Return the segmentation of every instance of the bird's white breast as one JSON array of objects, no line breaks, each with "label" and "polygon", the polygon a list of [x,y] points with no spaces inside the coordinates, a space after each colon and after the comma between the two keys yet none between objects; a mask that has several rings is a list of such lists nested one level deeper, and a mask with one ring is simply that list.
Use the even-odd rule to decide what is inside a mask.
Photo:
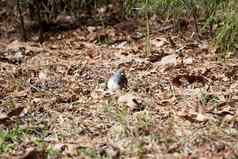
[{"label": "bird's white breast", "polygon": [[121,88],[121,87],[118,82],[117,82],[111,78],[108,80],[107,87],[110,91],[115,91]]}]

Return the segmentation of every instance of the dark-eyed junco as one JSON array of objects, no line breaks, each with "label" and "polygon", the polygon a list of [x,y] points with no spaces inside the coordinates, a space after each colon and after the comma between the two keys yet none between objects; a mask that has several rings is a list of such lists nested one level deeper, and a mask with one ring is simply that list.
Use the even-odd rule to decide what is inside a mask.
[{"label": "dark-eyed junco", "polygon": [[117,70],[110,78],[107,83],[107,87],[109,91],[116,91],[123,88],[126,88],[127,86],[128,81],[126,77],[125,72],[123,68],[121,68]]}]

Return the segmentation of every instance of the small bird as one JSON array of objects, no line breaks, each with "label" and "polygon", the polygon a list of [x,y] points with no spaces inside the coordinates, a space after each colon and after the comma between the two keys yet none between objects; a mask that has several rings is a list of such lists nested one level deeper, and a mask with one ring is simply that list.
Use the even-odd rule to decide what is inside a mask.
[{"label": "small bird", "polygon": [[116,91],[123,88],[126,88],[127,86],[128,81],[126,77],[125,72],[123,68],[121,68],[117,70],[110,78],[107,83],[107,87],[109,91]]}]

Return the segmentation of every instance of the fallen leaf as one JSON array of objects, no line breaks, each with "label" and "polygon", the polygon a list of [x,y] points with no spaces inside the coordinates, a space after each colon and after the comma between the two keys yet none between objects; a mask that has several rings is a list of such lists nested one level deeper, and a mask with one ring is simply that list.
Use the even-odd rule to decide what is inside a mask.
[{"label": "fallen leaf", "polygon": [[172,64],[176,65],[177,61],[177,54],[172,54],[167,56],[166,56],[161,59],[160,64],[163,65]]},{"label": "fallen leaf", "polygon": [[134,95],[129,93],[130,94],[123,95],[118,98],[118,104],[121,105],[126,105],[131,109],[129,110],[135,111],[139,111],[144,109],[142,103],[137,101],[141,101],[142,100],[138,97]]},{"label": "fallen leaf", "polygon": [[19,116],[22,112],[24,109],[24,107],[19,107],[9,112],[7,115],[9,118],[13,116]]},{"label": "fallen leaf", "polygon": [[169,42],[165,39],[167,38],[159,38],[151,40],[151,44],[155,46],[156,48],[160,48],[168,43]]},{"label": "fallen leaf", "polygon": [[119,158],[120,154],[120,149],[110,144],[104,143],[106,144],[103,144],[97,145],[97,149],[96,147],[97,150],[101,156],[106,156],[113,159]]},{"label": "fallen leaf", "polygon": [[148,61],[152,62],[153,63],[161,60],[163,56],[164,58],[165,54],[163,50],[160,51],[155,53],[154,53],[148,57]]},{"label": "fallen leaf", "polygon": [[205,115],[200,113],[198,113],[194,114],[195,118],[193,119],[199,122],[204,122],[209,120],[208,116]]},{"label": "fallen leaf", "polygon": [[18,92],[13,92],[13,94],[11,94],[15,97],[27,97],[28,93],[29,90],[25,89],[27,90],[23,90]]},{"label": "fallen leaf", "polygon": [[179,112],[177,115],[191,122],[205,122],[209,120],[209,117],[207,115],[195,112]]},{"label": "fallen leaf", "polygon": [[56,102],[59,103],[70,103],[75,101],[78,100],[78,97],[75,95],[74,94],[72,95],[68,93],[65,94],[60,96],[57,96],[56,98]]},{"label": "fallen leaf", "polygon": [[7,115],[7,114],[0,113],[0,124],[4,124],[4,126],[7,122],[8,121],[10,120],[8,116]]},{"label": "fallen leaf", "polygon": [[172,79],[172,83],[176,86],[178,87],[182,85],[184,82],[189,82],[187,83],[191,84],[195,82],[202,83],[204,86],[207,81],[203,76],[187,75],[177,75],[176,77]]},{"label": "fallen leaf", "polygon": [[61,152],[65,150],[67,147],[67,145],[60,143],[54,145],[54,149]]},{"label": "fallen leaf", "polygon": [[47,155],[45,151],[39,151],[32,148],[28,149],[30,150],[27,150],[26,154],[19,158],[20,159],[45,159]]},{"label": "fallen leaf", "polygon": [[193,58],[191,57],[189,57],[185,59],[184,58],[183,63],[188,65],[193,63]]}]

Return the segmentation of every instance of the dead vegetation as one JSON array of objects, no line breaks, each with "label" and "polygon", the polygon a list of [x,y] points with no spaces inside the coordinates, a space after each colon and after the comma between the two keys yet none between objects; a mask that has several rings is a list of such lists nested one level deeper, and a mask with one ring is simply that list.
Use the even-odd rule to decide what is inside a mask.
[{"label": "dead vegetation", "polygon": [[[143,26],[145,22],[129,20],[108,27],[96,26],[86,26],[56,34],[41,44],[33,41],[24,42],[14,39],[1,38],[0,69],[0,158],[19,158],[23,159],[34,158],[38,159],[51,158],[139,158],[238,158],[238,116],[237,112],[238,100],[238,66],[237,59],[233,58],[224,60],[219,58],[216,53],[216,48],[206,40],[197,40],[191,36],[191,32],[187,30],[182,33],[174,33],[166,34],[163,29],[167,29],[168,25],[154,23],[151,28],[151,55],[145,56],[145,40]],[[106,82],[119,65],[125,68],[129,86],[127,90],[123,90],[112,95],[107,95],[105,90]],[[4,23],[0,29],[4,31]]]}]

